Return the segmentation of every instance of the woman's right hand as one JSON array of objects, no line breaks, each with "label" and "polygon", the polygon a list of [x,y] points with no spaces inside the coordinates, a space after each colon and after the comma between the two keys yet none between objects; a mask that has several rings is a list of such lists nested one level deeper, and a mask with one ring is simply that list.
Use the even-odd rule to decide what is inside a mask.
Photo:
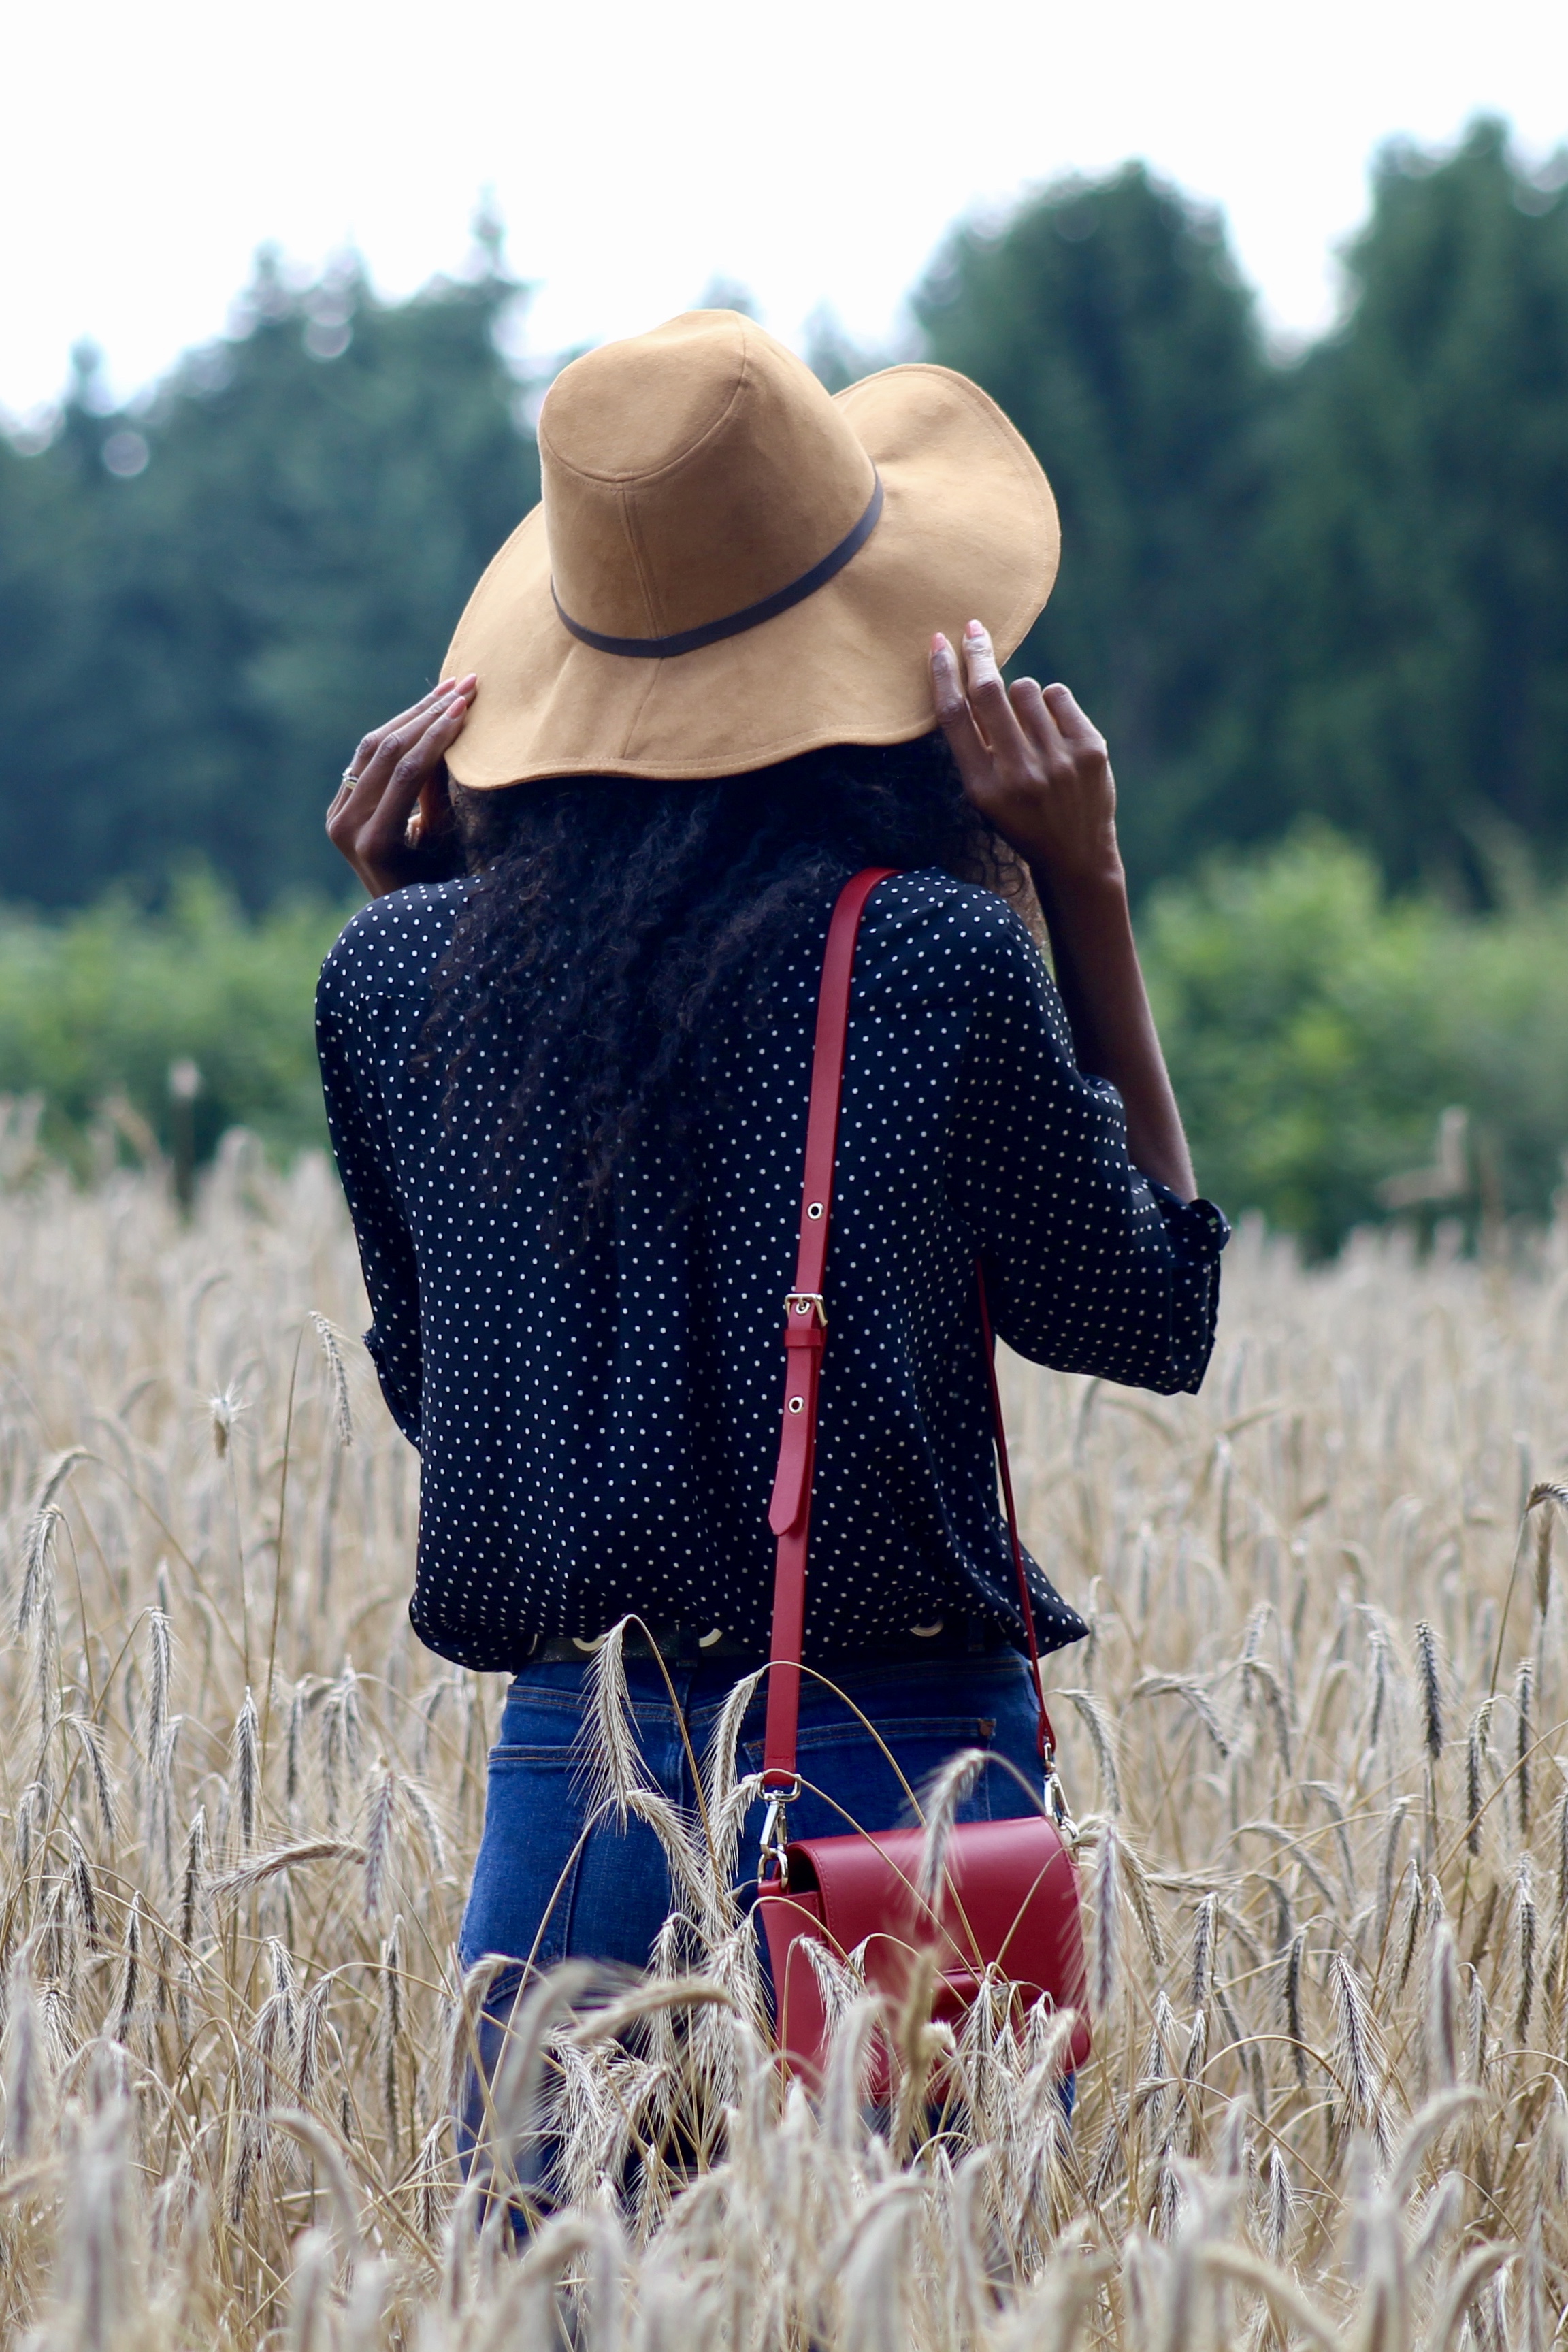
[{"label": "woman's right hand", "polygon": [[374,898],[414,883],[445,878],[453,869],[453,820],[445,757],[464,724],[479,681],[473,675],[442,683],[416,704],[363,739],[327,813],[327,835]]}]

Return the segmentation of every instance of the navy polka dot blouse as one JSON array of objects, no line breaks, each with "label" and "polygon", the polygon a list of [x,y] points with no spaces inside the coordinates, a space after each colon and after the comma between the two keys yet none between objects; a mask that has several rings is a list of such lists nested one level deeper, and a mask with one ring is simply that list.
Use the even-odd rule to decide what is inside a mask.
[{"label": "navy polka dot blouse", "polygon": [[[523,1181],[498,1199],[439,1111],[440,1080],[409,1067],[465,884],[400,889],[357,913],[325,961],[318,996],[319,1045],[331,1136],[357,1234],[374,1322],[367,1339],[389,1407],[423,1463],[414,1628],[432,1649],[471,1668],[516,1671],[545,1638],[596,1635],[626,1613],[725,1630],[766,1654],[773,1562],[767,1517],[784,1385],[783,1301],[792,1280],[818,972],[830,908],[826,902],[777,997],[776,1017],[740,1039],[732,1081],[700,1113],[696,1208],[672,1223],[655,1166],[626,1165],[607,1226],[567,1261],[540,1237],[560,1149],[547,1104],[524,1143]],[[1129,1164],[1120,1096],[1077,1070],[1062,1006],[1044,960],[1018,918],[992,892],[925,870],[882,882],[865,913],[855,973],[827,1287],[829,1312],[814,1504],[805,1657],[841,1655],[958,1613],[1024,1640],[995,1482],[973,1272],[981,1254],[998,1333],[1030,1360],[1166,1392],[1197,1388],[1212,1348],[1225,1219],[1207,1202],[1184,1203]],[[1035,1571],[1041,1648],[1079,1639],[1083,1622]]]}]

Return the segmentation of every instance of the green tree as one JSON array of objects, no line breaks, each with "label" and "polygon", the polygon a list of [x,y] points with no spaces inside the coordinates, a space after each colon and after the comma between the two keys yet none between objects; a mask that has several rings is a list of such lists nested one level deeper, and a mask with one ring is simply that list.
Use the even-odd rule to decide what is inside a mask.
[{"label": "green tree", "polygon": [[975,378],[999,401],[1038,454],[1057,492],[1064,526],[1061,576],[1047,611],[1018,656],[1018,667],[1067,680],[1110,738],[1121,789],[1125,848],[1138,880],[1182,865],[1207,834],[1206,800],[1236,755],[1237,667],[1244,660],[1252,590],[1250,559],[1264,479],[1260,445],[1272,384],[1249,294],[1239,280],[1218,223],[1132,163],[1107,181],[1056,184],[993,229],[971,223],[957,231],[914,299],[929,356]]},{"label": "green tree", "polygon": [[497,326],[520,290],[492,263],[472,279],[438,283],[410,303],[377,302],[353,265],[295,290],[263,257],[237,336],[187,360],[142,415],[101,416],[81,370],[54,443],[34,457],[0,448],[0,619],[7,625],[0,688],[0,817],[7,839],[4,893],[46,904],[79,902],[114,877],[156,885],[195,853],[229,876],[252,904],[291,886],[337,882],[321,814],[361,731],[432,683],[452,625],[479,572],[538,494],[537,455],[517,415],[521,388],[497,349]]},{"label": "green tree", "polygon": [[1203,1185],[1234,1214],[1253,1208],[1321,1253],[1391,1208],[1387,1181],[1432,1166],[1439,1119],[1450,1108],[1466,1113],[1468,1137],[1458,1181],[1439,1208],[1474,1226],[1489,1213],[1544,1217],[1562,1178],[1568,1135],[1568,905],[1561,896],[1531,896],[1486,916],[1458,913],[1430,894],[1388,896],[1370,854],[1312,822],[1258,856],[1222,856],[1154,892],[1144,925],[1145,957],[1155,1009]]},{"label": "green tree", "polygon": [[1237,766],[1217,814],[1234,836],[1310,808],[1371,844],[1388,876],[1446,875],[1484,888],[1499,829],[1510,828],[1539,852],[1568,847],[1568,192],[1536,183],[1510,157],[1502,124],[1479,121],[1447,161],[1395,147],[1378,164],[1371,220],[1347,256],[1352,298],[1343,327],[1307,356],[1292,386],[1268,535],[1269,650],[1243,688],[1255,697],[1253,769]]},{"label": "green tree", "polygon": [[[81,698],[110,661],[101,622],[101,593],[113,497],[121,488],[100,462],[110,428],[95,408],[98,355],[85,344],[73,354],[71,386],[58,429],[45,447],[24,448],[0,434],[0,898],[31,893],[76,898],[82,891],[68,873],[48,888],[47,857],[68,824],[66,745],[81,726]],[[85,877],[88,889],[105,879],[100,868]]]}]

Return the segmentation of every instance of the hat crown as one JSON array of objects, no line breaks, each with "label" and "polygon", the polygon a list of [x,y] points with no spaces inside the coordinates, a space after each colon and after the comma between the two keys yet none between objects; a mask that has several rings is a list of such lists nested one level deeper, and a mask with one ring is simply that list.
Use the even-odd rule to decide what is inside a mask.
[{"label": "hat crown", "polygon": [[650,333],[605,346],[572,363],[554,382],[544,404],[539,430],[545,526],[556,598],[573,621],[606,637],[650,640],[705,627],[777,594],[824,561],[858,523],[876,488],[876,469],[845,415],[802,361],[751,320],[731,310],[687,312]]}]

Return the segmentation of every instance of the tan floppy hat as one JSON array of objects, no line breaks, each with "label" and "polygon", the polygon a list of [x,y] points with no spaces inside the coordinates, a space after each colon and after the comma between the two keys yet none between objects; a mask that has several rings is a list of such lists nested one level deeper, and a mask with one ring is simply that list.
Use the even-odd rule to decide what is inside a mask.
[{"label": "tan floppy hat", "polygon": [[442,675],[478,674],[479,692],[447,762],[457,782],[473,790],[578,773],[694,779],[750,771],[836,741],[889,743],[915,739],[933,726],[927,655],[934,629],[956,641],[972,614],[984,620],[1002,660],[1015,650],[1047,598],[1058,566],[1059,530],[1052,490],[1032,453],[993,400],[962,375],[929,364],[890,367],[831,398],[806,365],[753,322],[731,310],[698,310],[574,361],[552,383],[539,429],[543,495],[485,571],[458,625]]}]

